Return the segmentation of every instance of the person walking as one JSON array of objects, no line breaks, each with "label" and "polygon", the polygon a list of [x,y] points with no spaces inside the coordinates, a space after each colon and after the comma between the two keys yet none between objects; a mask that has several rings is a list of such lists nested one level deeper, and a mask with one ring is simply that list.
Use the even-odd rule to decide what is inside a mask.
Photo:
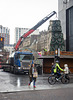
[{"label": "person walking", "polygon": [[33,82],[34,89],[35,88],[36,88],[35,84],[37,76],[37,70],[34,63],[33,63],[30,68],[29,71],[29,77],[30,81],[28,85],[30,86],[31,82]]}]

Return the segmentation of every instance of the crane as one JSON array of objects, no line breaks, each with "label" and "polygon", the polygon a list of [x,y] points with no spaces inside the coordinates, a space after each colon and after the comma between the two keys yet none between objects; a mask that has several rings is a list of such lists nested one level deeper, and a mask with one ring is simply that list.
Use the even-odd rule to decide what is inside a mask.
[{"label": "crane", "polygon": [[33,32],[45,22],[55,14],[58,14],[54,11],[52,12],[48,15],[45,17],[40,21],[33,27],[28,31],[21,36],[18,41],[14,48],[15,48],[15,52],[16,51],[20,48],[19,47],[23,40],[24,39]]}]

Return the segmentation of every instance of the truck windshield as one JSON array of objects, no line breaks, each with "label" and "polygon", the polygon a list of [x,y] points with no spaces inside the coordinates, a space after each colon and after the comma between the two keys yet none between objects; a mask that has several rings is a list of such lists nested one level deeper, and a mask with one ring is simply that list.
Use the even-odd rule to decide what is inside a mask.
[{"label": "truck windshield", "polygon": [[20,62],[22,60],[32,60],[33,59],[33,55],[27,54],[22,55],[24,54],[20,54],[19,57]]}]

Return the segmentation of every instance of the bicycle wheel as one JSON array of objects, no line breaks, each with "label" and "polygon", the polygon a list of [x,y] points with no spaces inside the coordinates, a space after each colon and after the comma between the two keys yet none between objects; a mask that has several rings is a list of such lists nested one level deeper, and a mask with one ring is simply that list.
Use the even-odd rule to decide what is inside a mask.
[{"label": "bicycle wheel", "polygon": [[61,80],[62,83],[64,84],[68,84],[70,82],[70,78],[68,77],[67,79],[64,75]]},{"label": "bicycle wheel", "polygon": [[55,76],[52,76],[48,77],[48,80],[49,84],[54,85],[56,83],[56,79]]}]

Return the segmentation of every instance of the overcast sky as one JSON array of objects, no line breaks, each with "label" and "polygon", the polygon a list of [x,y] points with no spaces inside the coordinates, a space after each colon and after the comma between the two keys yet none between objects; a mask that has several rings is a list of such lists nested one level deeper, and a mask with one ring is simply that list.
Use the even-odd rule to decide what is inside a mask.
[{"label": "overcast sky", "polygon": [[[2,25],[4,27],[8,27],[10,30],[10,43],[13,44],[14,42],[14,31],[15,27],[27,28],[31,28],[35,25],[43,18],[49,14],[53,11],[59,12],[58,11],[58,0],[0,0],[0,25]],[[48,21],[43,24],[43,25],[38,28],[40,31],[43,30],[47,30],[49,23],[49,19]],[[54,14],[54,18],[53,16],[52,19],[55,19],[56,16]]]}]

